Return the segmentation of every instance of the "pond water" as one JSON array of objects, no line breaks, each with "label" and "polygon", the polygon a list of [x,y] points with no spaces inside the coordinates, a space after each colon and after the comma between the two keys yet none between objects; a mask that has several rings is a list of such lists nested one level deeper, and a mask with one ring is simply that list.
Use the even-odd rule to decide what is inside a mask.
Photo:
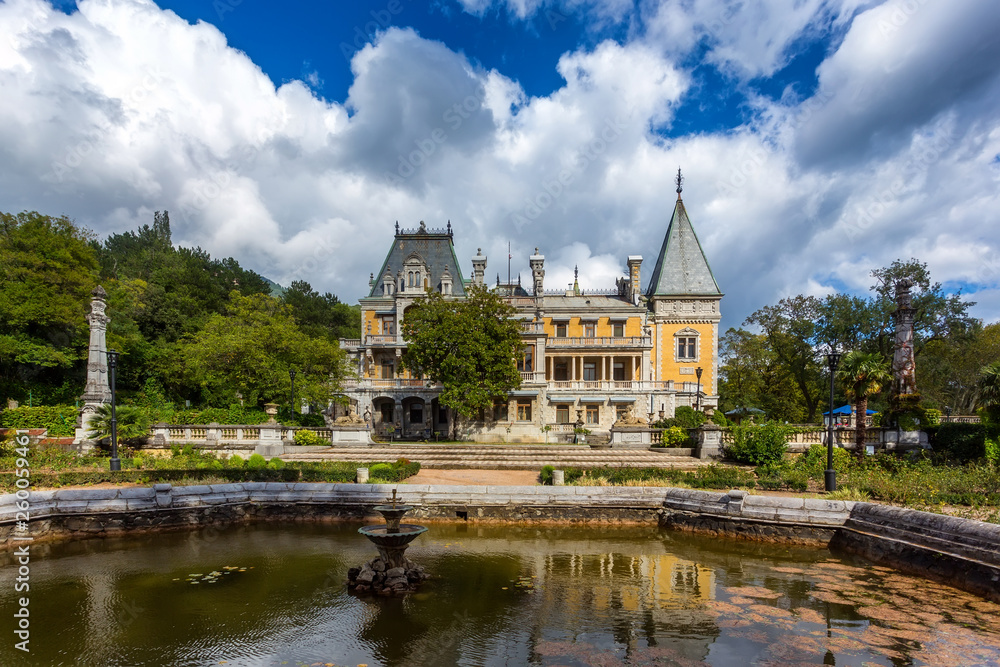
[{"label": "pond water", "polygon": [[[821,550],[713,540],[646,527],[532,527],[430,524],[430,530],[414,542],[407,555],[437,577],[406,599],[357,598],[344,589],[347,569],[375,556],[375,549],[357,532],[358,524],[268,524],[32,546],[30,578],[31,655],[16,651],[9,630],[0,650],[1,665],[199,666],[330,665],[775,665],[1000,665],[1000,606],[946,586]],[[15,609],[13,559],[4,553],[0,602],[5,610]]]}]

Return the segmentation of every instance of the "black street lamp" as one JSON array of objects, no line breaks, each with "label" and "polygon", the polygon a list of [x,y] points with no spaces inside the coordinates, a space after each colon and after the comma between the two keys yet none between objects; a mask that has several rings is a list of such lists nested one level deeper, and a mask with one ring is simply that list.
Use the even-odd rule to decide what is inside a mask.
[{"label": "black street lamp", "polygon": [[830,374],[830,396],[827,445],[828,449],[827,464],[827,468],[825,471],[825,488],[827,492],[836,491],[836,473],[833,467],[833,445],[834,431],[833,427],[834,413],[834,391],[835,373],[842,355],[835,348],[831,348],[831,350],[826,356],[828,367]]},{"label": "black street lamp", "polygon": [[950,421],[950,420],[952,413],[952,409],[949,405],[944,407],[944,412],[946,417],[946,421]]},{"label": "black street lamp", "polygon": [[121,462],[118,457],[117,440],[116,397],[116,371],[119,353],[114,350],[109,350],[107,353],[109,372],[109,383],[111,394],[111,418],[110,425],[112,452],[111,450],[110,471],[121,471]]},{"label": "black street lamp", "polygon": [[289,375],[291,382],[291,410],[293,416],[295,413],[295,397],[294,384],[296,373],[295,368],[289,368]]},{"label": "black street lamp", "polygon": [[696,405],[695,410],[699,412],[700,408],[701,379],[703,372],[703,368],[699,367],[695,369],[695,373],[697,378],[697,386]]}]

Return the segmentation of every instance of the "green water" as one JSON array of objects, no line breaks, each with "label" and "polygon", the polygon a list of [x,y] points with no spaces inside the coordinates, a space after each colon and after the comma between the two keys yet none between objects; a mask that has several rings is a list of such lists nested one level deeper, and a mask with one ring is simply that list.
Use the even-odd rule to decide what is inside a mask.
[{"label": "green water", "polygon": [[[357,532],[358,525],[268,524],[31,547],[30,583],[31,655],[17,651],[9,629],[0,650],[1,665],[199,665],[257,666],[270,665],[792,665],[797,664],[872,665],[1000,665],[1000,606],[947,587],[818,550],[711,540],[649,528],[550,528],[432,524],[407,553],[435,576],[416,594],[403,599],[354,598],[344,587],[347,569],[375,556],[374,548]],[[15,563],[5,554],[0,599],[4,610],[16,609]]]}]

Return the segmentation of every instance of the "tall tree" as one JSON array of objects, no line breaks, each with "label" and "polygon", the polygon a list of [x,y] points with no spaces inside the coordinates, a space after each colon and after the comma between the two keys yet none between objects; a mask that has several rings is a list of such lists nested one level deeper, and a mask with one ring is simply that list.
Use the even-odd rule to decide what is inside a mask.
[{"label": "tall tree", "polygon": [[924,347],[920,362],[917,366],[917,384],[924,398],[939,408],[950,407],[956,415],[972,415],[980,405],[980,372],[984,363],[1000,359],[1000,322],[984,326],[977,322],[970,329],[968,335],[948,337],[930,341]]},{"label": "tall tree", "polygon": [[979,383],[980,393],[980,397],[983,407],[987,410],[990,420],[996,423],[1000,423],[1000,361],[996,361],[981,368]]},{"label": "tall tree", "polygon": [[87,338],[86,314],[97,271],[97,262],[86,231],[78,229],[68,217],[52,217],[33,212],[23,212],[16,215],[0,213],[0,390],[4,395],[24,400],[29,390],[63,384],[66,374],[81,370],[81,361],[86,356]]},{"label": "tall tree", "polygon": [[802,406],[801,395],[787,370],[770,347],[765,336],[742,329],[730,328],[720,340],[720,408],[724,411],[740,408],[755,408],[763,410],[770,419],[800,423],[804,418],[805,412]]},{"label": "tall tree", "polygon": [[855,400],[856,435],[855,433],[856,453],[860,458],[864,456],[865,451],[867,407],[869,397],[879,393],[885,385],[891,382],[892,377],[888,362],[877,353],[868,353],[860,351],[852,351],[844,355],[841,361],[838,373],[843,382],[848,395]]},{"label": "tall tree", "polygon": [[520,386],[520,376],[515,361],[522,352],[520,325],[512,317],[515,311],[497,295],[482,287],[472,287],[464,300],[449,299],[436,292],[428,292],[427,297],[407,310],[404,315],[402,331],[408,347],[402,358],[402,365],[412,372],[441,383],[443,388],[439,401],[462,416],[469,417],[479,411],[491,408],[495,400],[505,399],[509,391]]},{"label": "tall tree", "polygon": [[261,294],[244,296],[234,291],[224,313],[211,316],[204,328],[181,343],[181,354],[184,361],[183,378],[173,378],[177,384],[200,387],[202,394],[201,398],[210,404],[223,405],[234,403],[237,391],[250,405],[259,405],[269,401],[284,402],[291,392],[290,368],[296,370],[296,395],[323,406],[336,395],[345,372],[345,355],[338,345],[324,338],[310,337],[299,329],[288,307],[275,298]]},{"label": "tall tree", "polygon": [[282,301],[291,307],[293,314],[302,330],[313,336],[325,336],[333,341],[342,338],[359,338],[361,331],[361,321],[360,308],[341,303],[336,296],[328,292],[320,296],[307,281],[293,281],[283,294]]}]

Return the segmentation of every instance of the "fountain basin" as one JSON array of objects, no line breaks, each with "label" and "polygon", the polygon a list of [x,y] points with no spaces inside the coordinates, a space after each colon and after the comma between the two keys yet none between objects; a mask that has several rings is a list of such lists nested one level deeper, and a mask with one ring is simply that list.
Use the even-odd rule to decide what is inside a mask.
[{"label": "fountain basin", "polygon": [[407,545],[417,537],[429,529],[425,526],[410,524],[400,524],[398,530],[400,532],[391,532],[388,526],[379,526],[375,525],[359,528],[358,532],[364,535],[378,547],[384,547],[393,548]]},{"label": "fountain basin", "polygon": [[404,514],[413,508],[413,506],[405,505],[380,505],[373,508],[382,514],[386,522],[389,533],[399,533],[400,521]]}]

